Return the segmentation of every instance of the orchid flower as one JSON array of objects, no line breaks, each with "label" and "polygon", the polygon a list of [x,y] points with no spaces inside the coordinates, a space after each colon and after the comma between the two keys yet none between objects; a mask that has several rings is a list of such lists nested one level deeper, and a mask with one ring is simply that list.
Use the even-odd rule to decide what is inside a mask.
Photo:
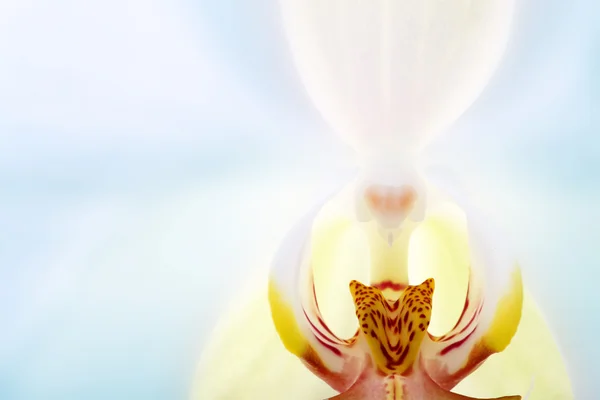
[{"label": "orchid flower", "polygon": [[416,400],[429,399],[452,400],[481,398],[521,399],[529,392],[529,400],[572,399],[570,384],[560,353],[535,303],[524,289],[520,267],[489,218],[447,179],[436,180],[419,169],[418,157],[427,140],[453,122],[473,102],[488,81],[506,46],[515,2],[507,0],[409,2],[404,0],[355,1],[281,0],[283,21],[298,71],[311,100],[336,132],[357,151],[363,166],[359,178],[318,202],[284,239],[273,262],[267,288],[259,284],[255,291],[263,295],[243,300],[244,306],[224,321],[203,357],[195,394],[198,399],[263,399]]},{"label": "orchid flower", "polygon": [[[477,208],[458,196],[445,195],[431,188],[429,204],[421,221],[414,221],[416,207],[401,223],[401,230],[381,229],[376,208],[369,218],[361,213],[358,202],[369,211],[370,190],[365,190],[368,196],[359,196],[359,184],[352,182],[328,200],[320,202],[288,234],[274,259],[267,289],[260,275],[250,285],[250,290],[234,297],[234,308],[223,316],[202,356],[193,399],[211,400],[294,399],[350,398],[386,398],[382,390],[390,389],[400,399],[442,399],[494,398],[529,394],[528,400],[573,399],[567,372],[558,347],[535,302],[523,287],[519,269],[492,225]],[[410,345],[401,363],[392,370],[387,369],[387,359],[374,345],[381,343],[398,363],[405,349],[395,358],[391,346]],[[375,323],[367,317],[367,328],[362,327],[362,318],[372,310],[381,314],[374,339],[368,329]],[[397,189],[382,197],[400,199],[406,191]],[[409,308],[411,294],[416,292],[421,298]],[[425,332],[419,329],[422,320],[430,323]],[[352,391],[369,389],[370,397]],[[389,235],[390,230],[395,232],[391,246]]]},{"label": "orchid flower", "polygon": [[[473,206],[468,206],[467,220],[470,255],[468,284],[461,313],[453,328],[438,337],[428,332],[435,304],[433,300],[436,280],[429,278],[416,285],[409,284],[409,244],[422,219],[417,195],[413,187],[374,186],[370,184],[356,200],[378,226],[378,239],[383,250],[371,263],[371,283],[367,286],[353,279],[348,286],[355,306],[358,330],[351,338],[341,338],[330,328],[320,312],[312,269],[310,241],[315,212],[300,222],[285,240],[275,261],[271,277],[269,297],[274,322],[283,343],[290,352],[299,357],[310,370],[341,394],[331,399],[457,399],[471,399],[449,391],[491,356],[506,349],[516,332],[521,318],[523,291],[520,271],[516,264],[495,241],[496,237],[485,230],[486,223]],[[450,223],[444,230],[457,229]],[[519,395],[502,399],[521,399]]]}]

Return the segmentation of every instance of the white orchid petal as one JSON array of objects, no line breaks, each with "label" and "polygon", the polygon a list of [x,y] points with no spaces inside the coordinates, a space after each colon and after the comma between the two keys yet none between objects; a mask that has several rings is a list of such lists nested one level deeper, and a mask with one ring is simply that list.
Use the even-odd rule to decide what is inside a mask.
[{"label": "white orchid petal", "polygon": [[506,47],[514,8],[514,0],[491,0],[481,1],[459,0],[450,2],[391,0],[360,1],[280,0],[285,28],[295,62],[307,91],[324,118],[362,155],[398,157],[410,153],[423,138],[438,131],[452,122],[474,101],[488,81]]}]

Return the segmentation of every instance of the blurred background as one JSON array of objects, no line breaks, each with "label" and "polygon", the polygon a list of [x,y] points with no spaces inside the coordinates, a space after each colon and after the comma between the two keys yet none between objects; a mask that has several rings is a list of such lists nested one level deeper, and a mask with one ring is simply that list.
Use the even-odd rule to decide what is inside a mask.
[{"label": "blurred background", "polygon": [[[1,0],[0,5],[0,399],[187,399],[198,358],[219,316],[248,280],[261,278],[281,237],[328,183],[354,172],[353,152],[331,133],[305,94],[291,62],[275,0],[155,0],[85,1]],[[500,68],[479,100],[428,151],[430,157],[451,167],[505,230],[521,255],[526,282],[542,306],[570,369],[577,399],[596,399],[600,350],[595,337],[600,325],[600,136],[600,7],[591,0],[520,0],[511,43]]]}]

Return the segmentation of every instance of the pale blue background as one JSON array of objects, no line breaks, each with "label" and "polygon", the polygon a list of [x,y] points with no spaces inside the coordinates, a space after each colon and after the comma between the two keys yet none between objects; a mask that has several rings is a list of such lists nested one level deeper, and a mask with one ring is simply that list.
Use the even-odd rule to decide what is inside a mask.
[{"label": "pale blue background", "polygon": [[[198,357],[216,319],[233,293],[268,260],[280,237],[328,181],[351,170],[351,153],[327,129],[305,96],[290,61],[273,0],[156,1],[128,0],[82,1],[0,0],[0,399],[183,399],[187,396]],[[504,62],[482,97],[431,151],[431,156],[449,163],[503,225],[522,257],[528,286],[541,303],[569,364],[578,399],[597,399],[600,350],[595,337],[600,329],[600,136],[600,34],[595,1],[522,0],[514,36]]]}]

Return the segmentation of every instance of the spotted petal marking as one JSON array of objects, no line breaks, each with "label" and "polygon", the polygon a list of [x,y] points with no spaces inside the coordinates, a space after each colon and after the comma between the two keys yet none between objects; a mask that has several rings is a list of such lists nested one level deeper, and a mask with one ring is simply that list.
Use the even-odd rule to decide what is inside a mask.
[{"label": "spotted petal marking", "polygon": [[350,282],[350,289],[353,296],[360,328],[367,342],[376,366],[382,372],[386,374],[404,374],[411,368],[419,353],[421,343],[427,331],[431,315],[431,303],[434,287],[434,279],[428,279],[420,285],[408,287],[399,299],[394,301],[387,300],[379,289],[372,287],[368,287],[356,281]]}]

